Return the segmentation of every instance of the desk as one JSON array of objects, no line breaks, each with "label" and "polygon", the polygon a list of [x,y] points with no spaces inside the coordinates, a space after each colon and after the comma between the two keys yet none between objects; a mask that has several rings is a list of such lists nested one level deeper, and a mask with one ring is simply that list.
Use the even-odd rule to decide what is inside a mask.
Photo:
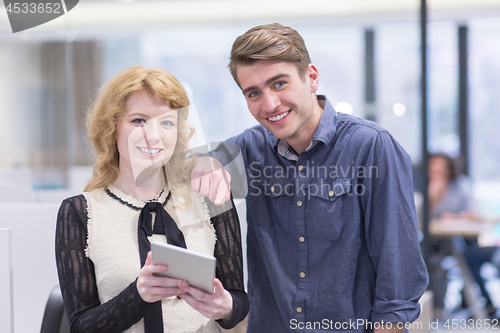
[{"label": "desk", "polygon": [[463,291],[465,302],[472,312],[474,319],[479,319],[483,320],[489,318],[486,311],[478,302],[481,296],[473,277],[468,264],[460,247],[457,243],[457,235],[466,238],[476,238],[480,235],[486,233],[494,228],[496,220],[486,220],[482,221],[463,219],[446,219],[442,220],[434,220],[429,223],[429,233],[435,237],[449,239],[451,244],[452,251],[457,260],[458,265],[462,271],[464,282],[464,287]]},{"label": "desk", "polygon": [[445,219],[441,220],[432,220],[429,225],[429,233],[434,236],[440,238],[451,238],[457,236],[461,236],[465,238],[476,238],[482,234],[486,233],[493,229],[497,221],[496,219],[481,220],[459,219]]}]

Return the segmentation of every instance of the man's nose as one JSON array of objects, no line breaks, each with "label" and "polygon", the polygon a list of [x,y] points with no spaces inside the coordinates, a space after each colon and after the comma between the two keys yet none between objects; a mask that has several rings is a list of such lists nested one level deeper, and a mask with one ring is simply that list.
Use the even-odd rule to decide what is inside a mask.
[{"label": "man's nose", "polygon": [[272,92],[268,92],[264,94],[264,111],[268,113],[273,113],[281,104],[280,98],[279,97],[276,93]]}]

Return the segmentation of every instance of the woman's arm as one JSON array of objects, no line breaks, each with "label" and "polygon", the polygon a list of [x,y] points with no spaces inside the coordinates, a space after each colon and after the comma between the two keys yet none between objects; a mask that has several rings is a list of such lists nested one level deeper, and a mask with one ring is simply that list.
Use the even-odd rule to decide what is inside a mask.
[{"label": "woman's arm", "polygon": [[111,332],[122,332],[143,318],[151,304],[143,301],[137,290],[136,281],[132,283],[118,295],[104,304],[100,304],[96,283],[94,268],[92,261],[85,256],[85,251],[87,235],[87,204],[84,196],[80,195],[65,200],[60,207],[57,220],[56,237],[56,260],[60,286],[68,315],[72,332],[98,333]]},{"label": "woman's arm", "polygon": [[208,294],[190,286],[180,288],[186,293],[179,295],[188,304],[207,318],[216,319],[221,327],[228,329],[232,328],[245,318],[248,312],[249,303],[247,295],[244,290],[242,257],[240,228],[237,214],[232,200],[221,206],[216,206],[212,203],[208,203],[212,222],[216,232],[217,240],[215,247],[215,256],[217,260],[216,274],[217,278],[214,281],[214,290],[213,294]]},{"label": "woman's arm", "polygon": [[243,267],[243,261],[241,241],[241,233],[239,219],[232,199],[221,206],[216,206],[208,202],[212,222],[217,236],[217,240],[215,248],[215,256],[217,260],[216,275],[226,290],[231,294],[233,301],[233,309],[231,317],[226,321],[219,321],[219,325],[225,329],[229,329],[235,326],[245,318],[248,313],[249,303],[247,295],[244,288]]}]

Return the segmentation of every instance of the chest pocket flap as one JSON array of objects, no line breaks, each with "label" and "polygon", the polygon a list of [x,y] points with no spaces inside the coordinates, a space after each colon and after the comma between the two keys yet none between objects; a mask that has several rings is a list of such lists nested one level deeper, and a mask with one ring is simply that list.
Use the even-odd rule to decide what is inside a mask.
[{"label": "chest pocket flap", "polygon": [[317,197],[330,201],[335,201],[339,197],[343,195],[350,194],[352,191],[352,179],[339,179],[332,182],[325,181],[324,179],[319,179],[309,185],[309,195]]}]

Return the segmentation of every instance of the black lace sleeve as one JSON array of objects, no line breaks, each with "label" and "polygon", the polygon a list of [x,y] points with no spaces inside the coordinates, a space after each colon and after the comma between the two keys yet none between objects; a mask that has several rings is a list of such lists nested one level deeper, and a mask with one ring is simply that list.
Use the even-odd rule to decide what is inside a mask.
[{"label": "black lace sleeve", "polygon": [[93,262],[85,256],[85,252],[87,233],[87,204],[83,194],[64,200],[60,208],[57,219],[56,238],[56,258],[60,287],[67,311],[72,332],[98,333],[111,332],[122,332],[140,320],[152,304],[143,301],[137,291],[136,282],[132,283],[117,296],[104,304],[100,304],[97,289]]},{"label": "black lace sleeve", "polygon": [[216,274],[217,278],[221,281],[225,289],[231,293],[233,300],[233,313],[229,321],[218,321],[219,325],[226,329],[232,328],[245,318],[249,309],[249,303],[247,295],[244,289],[242,249],[241,244],[241,234],[238,216],[232,200],[227,202],[221,206],[216,206],[207,199],[212,223],[216,232],[217,240],[215,247],[215,256],[217,259]]}]

